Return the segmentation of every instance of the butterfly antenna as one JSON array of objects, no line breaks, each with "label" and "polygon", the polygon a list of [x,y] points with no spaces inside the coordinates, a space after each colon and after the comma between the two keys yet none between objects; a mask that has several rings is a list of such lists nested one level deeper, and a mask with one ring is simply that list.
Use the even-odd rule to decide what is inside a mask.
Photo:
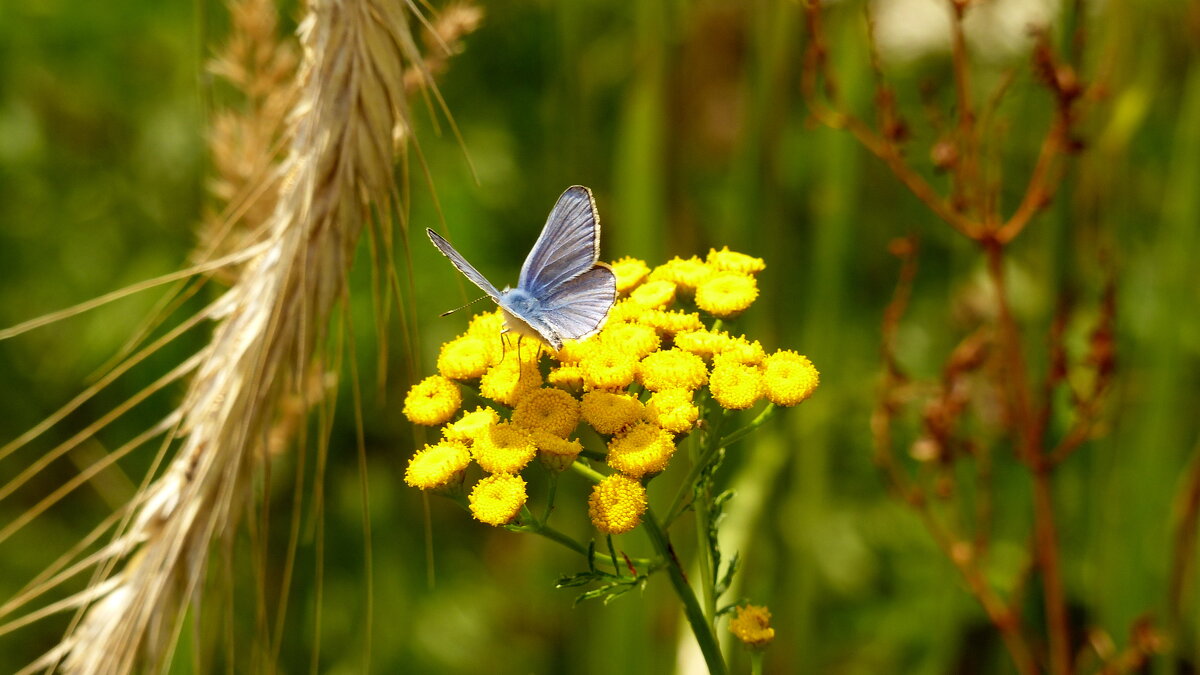
[{"label": "butterfly antenna", "polygon": [[483,296],[454,309],[449,310],[444,312],[439,315],[440,317],[444,317],[461,310],[489,296]]}]

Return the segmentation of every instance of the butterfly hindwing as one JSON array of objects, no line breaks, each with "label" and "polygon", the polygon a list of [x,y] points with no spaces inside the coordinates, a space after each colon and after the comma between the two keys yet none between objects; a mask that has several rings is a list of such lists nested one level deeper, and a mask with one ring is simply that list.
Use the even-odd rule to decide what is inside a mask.
[{"label": "butterfly hindwing", "polygon": [[555,291],[556,287],[592,269],[599,257],[599,221],[591,191],[584,186],[573,186],[564,191],[548,216],[545,226],[522,266],[518,287],[542,299]]},{"label": "butterfly hindwing", "polygon": [[537,318],[552,328],[559,338],[577,340],[590,336],[601,328],[616,297],[615,274],[606,266],[597,266],[572,279],[561,284],[548,296],[544,298]]},{"label": "butterfly hindwing", "polygon": [[443,238],[431,229],[427,229],[427,234],[436,247],[446,256],[459,271],[488,295],[494,301],[499,302],[502,294],[479,272]]}]

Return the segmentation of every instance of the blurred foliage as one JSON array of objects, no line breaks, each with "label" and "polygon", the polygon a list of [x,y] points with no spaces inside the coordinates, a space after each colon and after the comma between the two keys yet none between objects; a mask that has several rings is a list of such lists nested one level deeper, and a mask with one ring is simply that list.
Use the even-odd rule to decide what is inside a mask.
[{"label": "blurred foliage", "polygon": [[[723,548],[743,552],[738,594],[771,608],[778,636],[765,661],[768,673],[1011,672],[1011,664],[985,617],[913,513],[889,495],[871,459],[869,416],[878,379],[881,315],[895,285],[898,263],[886,251],[891,238],[916,232],[923,245],[912,307],[901,325],[900,358],[916,374],[931,376],[966,329],[962,317],[984,292],[981,259],[971,245],[938,221],[848,135],[812,124],[798,92],[804,35],[799,4],[780,0],[617,3],[485,2],[486,19],[439,82],[466,145],[461,148],[441,116],[419,112],[416,136],[427,170],[410,160],[409,242],[395,253],[402,277],[411,278],[416,372],[410,370],[398,321],[384,388],[363,375],[374,569],[373,665],[378,672],[466,673],[666,672],[678,658],[679,613],[662,577],[612,603],[571,605],[575,592],[552,587],[576,563],[549,543],[480,525],[445,501],[425,501],[400,480],[408,457],[424,439],[398,413],[405,388],[433,365],[436,346],[465,327],[465,315],[437,316],[475,296],[420,232],[445,225],[457,247],[493,280],[513,279],[555,198],[567,184],[588,184],[598,196],[607,259],[633,254],[656,262],[725,245],[767,259],[760,301],[743,322],[767,347],[798,346],[823,372],[818,394],[733,451],[720,479],[736,488]],[[1088,148],[1071,164],[1063,192],[1010,251],[1013,300],[1029,348],[1041,348],[1060,291],[1094,299],[1109,273],[1117,278],[1119,372],[1102,435],[1067,462],[1054,479],[1067,592],[1081,651],[1084,630],[1099,627],[1120,647],[1137,616],[1164,617],[1175,501],[1200,436],[1200,287],[1193,262],[1200,251],[1200,14],[1197,2],[1110,0],[1086,12],[1088,72],[1104,76],[1108,97],[1095,106],[1082,132]],[[0,328],[183,266],[205,201],[205,131],[214,88],[202,66],[222,25],[220,4],[0,2]],[[307,671],[318,643],[320,672],[360,672],[364,637],[364,544],[349,376],[340,383],[325,483],[324,571],[318,641],[311,459],[305,465],[300,546],[280,658],[283,671]],[[77,394],[141,323],[159,296],[151,291],[0,344],[0,442],[15,438]],[[0,597],[7,598],[133,493],[153,458],[153,445],[121,462],[0,546]],[[1017,73],[1003,104],[1003,173],[1028,173],[1049,108],[1021,50],[978,65],[982,92],[1009,67]],[[0,504],[0,524],[7,524],[85,466],[166,414],[180,395],[175,389],[143,404]],[[1,482],[148,384],[204,342],[202,329],[167,348],[0,466]],[[989,571],[995,584],[1009,583],[1027,563],[1029,486],[1023,474],[1002,462],[997,465],[998,514]],[[825,15],[843,96],[869,117],[872,89],[861,4],[841,3]],[[923,121],[921,91],[945,104],[952,96],[948,59],[937,53],[885,67],[913,124],[914,152],[934,141]],[[211,634],[254,635],[252,558],[244,545],[233,562],[235,624],[223,626],[223,608],[198,618]],[[296,455],[287,453],[273,466],[271,571],[282,574]],[[51,618],[0,639],[0,671],[11,672],[54,644],[65,623]],[[360,374],[376,372],[369,267],[357,267],[351,315]],[[181,640],[175,672],[188,672],[197,653],[222,664],[227,647],[195,642],[190,622]],[[1187,668],[1197,668],[1200,628],[1191,617],[1175,640]],[[636,533],[618,544],[634,556],[647,551]],[[1183,608],[1193,618],[1200,604],[1194,579]],[[238,664],[262,644],[236,640]],[[1070,328],[1078,346],[1089,324],[1085,316]],[[732,648],[734,672],[746,672],[747,659]],[[307,437],[310,454],[322,429],[314,420]],[[581,503],[577,535],[588,531]]]}]

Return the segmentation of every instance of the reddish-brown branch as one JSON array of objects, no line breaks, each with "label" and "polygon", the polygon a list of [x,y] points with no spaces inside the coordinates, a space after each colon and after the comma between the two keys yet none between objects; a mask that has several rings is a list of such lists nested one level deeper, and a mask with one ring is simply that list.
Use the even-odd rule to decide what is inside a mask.
[{"label": "reddish-brown branch", "polygon": [[948,0],[952,9],[951,36],[951,51],[957,106],[957,136],[958,160],[955,164],[955,194],[961,205],[987,226],[991,225],[992,217],[983,207],[985,190],[979,183],[978,146],[975,129],[975,116],[970,81],[969,60],[963,22],[969,0]]},{"label": "reddish-brown branch", "polygon": [[1193,571],[1197,542],[1197,537],[1200,532],[1200,443],[1196,448],[1184,487],[1180,494],[1177,506],[1178,519],[1174,535],[1172,562],[1171,562],[1167,602],[1168,628],[1173,635],[1177,635],[1181,624],[1184,610],[1183,601],[1188,589],[1189,583],[1193,583]]}]

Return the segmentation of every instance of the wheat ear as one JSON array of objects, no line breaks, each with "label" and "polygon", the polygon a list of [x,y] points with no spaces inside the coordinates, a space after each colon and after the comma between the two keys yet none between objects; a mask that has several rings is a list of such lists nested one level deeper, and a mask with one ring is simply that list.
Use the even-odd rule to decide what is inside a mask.
[{"label": "wheat ear", "polygon": [[92,606],[61,642],[32,668],[61,664],[68,673],[119,673],[162,664],[170,655],[186,608],[198,604],[211,543],[230,532],[250,495],[257,454],[282,397],[297,384],[324,338],[333,308],[345,291],[347,272],[372,204],[387,214],[395,199],[392,173],[395,131],[405,128],[404,72],[420,58],[410,30],[410,6],[397,2],[369,0],[322,0],[311,3],[299,30],[303,52],[297,99],[291,116],[290,147],[280,168],[283,178],[276,207],[268,219],[267,248],[248,262],[213,314],[218,323],[179,412],[181,447],[163,476],[150,485],[128,530],[120,538],[129,554],[125,566],[91,588]]}]

